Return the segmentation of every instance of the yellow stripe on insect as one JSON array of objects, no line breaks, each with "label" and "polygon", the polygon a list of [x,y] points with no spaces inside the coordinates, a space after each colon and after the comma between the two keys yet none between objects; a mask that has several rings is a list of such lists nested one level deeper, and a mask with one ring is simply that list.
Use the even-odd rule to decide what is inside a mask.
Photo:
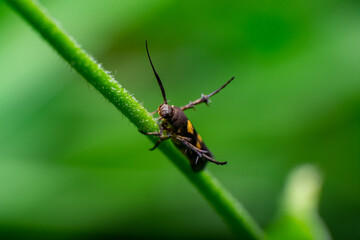
[{"label": "yellow stripe on insect", "polygon": [[199,141],[199,139],[196,143],[196,147],[200,149],[201,149],[201,145]]},{"label": "yellow stripe on insect", "polygon": [[202,143],[203,142],[202,137],[198,134],[197,133],[197,138],[200,143]]},{"label": "yellow stripe on insect", "polygon": [[187,126],[187,132],[192,133],[190,134],[194,134],[194,129],[190,121],[188,119]]}]

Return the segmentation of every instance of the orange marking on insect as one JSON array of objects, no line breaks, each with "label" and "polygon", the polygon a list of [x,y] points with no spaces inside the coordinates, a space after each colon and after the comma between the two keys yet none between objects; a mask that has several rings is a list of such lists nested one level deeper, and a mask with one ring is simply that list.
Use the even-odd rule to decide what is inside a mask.
[{"label": "orange marking on insect", "polygon": [[196,147],[200,149],[201,149],[201,144],[198,140],[196,143]]},{"label": "orange marking on insect", "polygon": [[188,119],[187,126],[187,131],[192,134],[194,134],[194,129],[190,121]]}]

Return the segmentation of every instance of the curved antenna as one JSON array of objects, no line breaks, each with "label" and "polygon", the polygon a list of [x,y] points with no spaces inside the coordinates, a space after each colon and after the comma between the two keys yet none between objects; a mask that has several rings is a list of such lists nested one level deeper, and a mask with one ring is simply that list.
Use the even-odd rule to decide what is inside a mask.
[{"label": "curved antenna", "polygon": [[165,91],[162,83],[159,76],[156,71],[152,62],[149,52],[147,43],[147,39],[146,41],[146,48],[149,60],[154,73],[158,83],[161,90],[162,94],[165,104],[167,104],[167,101]]}]

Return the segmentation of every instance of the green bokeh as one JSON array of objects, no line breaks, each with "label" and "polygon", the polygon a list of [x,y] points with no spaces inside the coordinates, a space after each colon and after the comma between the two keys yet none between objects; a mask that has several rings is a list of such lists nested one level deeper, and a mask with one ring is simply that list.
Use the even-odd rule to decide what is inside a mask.
[{"label": "green bokeh", "polygon": [[[356,1],[253,1],[249,3],[234,1],[221,2],[193,1],[43,1],[44,5],[72,36],[107,69],[111,70],[116,79],[151,111],[156,110],[162,99],[146,56],[145,43],[147,38],[154,63],[163,81],[171,104],[182,105],[216,89],[233,75],[237,79],[212,100],[211,107],[201,106],[187,114],[218,160],[230,162],[225,166],[207,165],[214,175],[238,198],[264,228],[272,221],[277,210],[279,197],[290,169],[302,163],[316,164],[324,176],[324,187],[320,204],[320,213],[334,239],[359,239],[360,232],[360,4]],[[0,81],[0,236],[41,236],[92,237],[115,236],[133,238],[180,238],[229,239],[233,236],[211,208],[165,157],[156,151],[150,152],[151,143],[137,132],[136,128],[76,73],[18,16],[0,1],[0,66],[2,77]]]}]

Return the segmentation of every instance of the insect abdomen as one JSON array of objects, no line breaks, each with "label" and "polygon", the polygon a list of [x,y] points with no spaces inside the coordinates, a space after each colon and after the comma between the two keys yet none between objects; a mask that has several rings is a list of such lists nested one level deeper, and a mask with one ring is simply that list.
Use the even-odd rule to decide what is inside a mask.
[{"label": "insect abdomen", "polygon": [[[180,130],[179,135],[190,139],[190,143],[197,148],[203,150],[207,151],[206,155],[212,158],[213,156],[204,143],[201,137],[196,131],[192,124],[189,120],[187,120],[187,124]],[[175,145],[183,152],[189,160],[192,168],[195,171],[201,171],[207,165],[205,164],[209,161],[207,159],[203,157],[199,157],[198,153],[197,153],[191,149],[180,142],[174,139],[172,139]]]}]

